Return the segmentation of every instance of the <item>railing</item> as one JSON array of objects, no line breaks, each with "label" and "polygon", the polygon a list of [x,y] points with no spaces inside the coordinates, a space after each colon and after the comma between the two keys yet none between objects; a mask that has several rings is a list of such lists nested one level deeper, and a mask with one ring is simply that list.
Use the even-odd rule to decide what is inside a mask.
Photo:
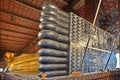
[{"label": "railing", "polygon": [[39,79],[42,80],[120,80],[120,70],[116,70],[112,71],[106,71],[108,72],[103,71],[99,72],[87,73],[82,74],[77,76],[74,76],[70,75],[72,76],[67,76],[55,77],[43,79]]}]

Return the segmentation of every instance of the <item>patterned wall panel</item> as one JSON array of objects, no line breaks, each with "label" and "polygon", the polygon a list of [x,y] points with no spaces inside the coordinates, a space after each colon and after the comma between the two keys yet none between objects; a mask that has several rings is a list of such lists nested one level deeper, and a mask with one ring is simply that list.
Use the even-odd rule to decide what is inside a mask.
[{"label": "patterned wall panel", "polygon": [[113,11],[114,10],[118,10],[118,0],[102,0],[102,3],[105,13],[109,13]]},{"label": "patterned wall panel", "polygon": [[[116,57],[114,53],[115,53],[116,43],[115,45],[116,38],[115,38],[110,34],[106,32],[99,28],[100,27],[94,26],[92,29],[92,24],[78,16],[72,13],[71,14],[70,32],[70,59],[69,57],[70,65],[70,72],[78,71],[83,72],[94,72],[98,71],[102,69],[110,69],[111,70],[116,68],[116,65],[117,61]],[[105,68],[105,67],[110,55],[113,57],[111,57],[109,62],[107,68]],[[85,49],[88,43],[89,36],[90,36],[90,39],[89,44],[87,49]],[[111,54],[112,51],[112,56]],[[91,33],[90,32],[91,29]],[[91,35],[89,35],[90,33]]]}]

